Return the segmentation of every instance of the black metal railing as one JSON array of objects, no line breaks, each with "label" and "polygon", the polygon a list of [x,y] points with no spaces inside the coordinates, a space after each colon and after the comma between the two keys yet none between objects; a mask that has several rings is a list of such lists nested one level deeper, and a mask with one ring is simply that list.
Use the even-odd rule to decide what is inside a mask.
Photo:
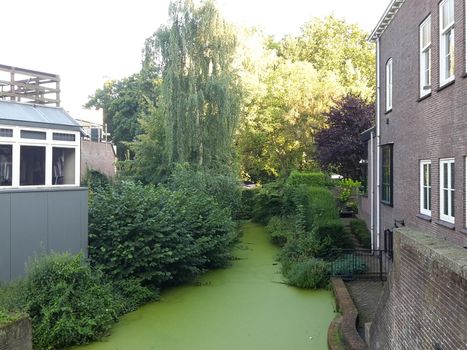
[{"label": "black metal railing", "polygon": [[391,260],[388,254],[383,250],[359,249],[352,250],[338,250],[332,251],[326,259],[331,262],[331,275],[334,277],[339,277],[344,280],[367,279],[371,279],[385,281],[387,277],[390,268]]}]

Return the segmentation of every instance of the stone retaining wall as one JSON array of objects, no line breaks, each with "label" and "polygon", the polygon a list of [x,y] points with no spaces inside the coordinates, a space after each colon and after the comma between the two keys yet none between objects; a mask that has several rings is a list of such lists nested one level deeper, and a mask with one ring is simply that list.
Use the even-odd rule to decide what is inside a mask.
[{"label": "stone retaining wall", "polygon": [[342,320],[340,325],[342,337],[346,348],[350,350],[367,350],[367,345],[357,332],[356,325],[358,314],[358,312],[348,291],[342,279],[338,278],[331,278],[331,283],[339,310],[342,314]]},{"label": "stone retaining wall", "polygon": [[31,323],[28,318],[24,318],[7,325],[0,326],[0,350],[32,350],[32,332]]}]

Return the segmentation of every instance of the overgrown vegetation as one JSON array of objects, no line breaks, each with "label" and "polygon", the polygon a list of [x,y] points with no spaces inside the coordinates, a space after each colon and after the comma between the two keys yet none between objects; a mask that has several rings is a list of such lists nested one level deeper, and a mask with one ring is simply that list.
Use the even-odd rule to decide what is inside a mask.
[{"label": "overgrown vegetation", "polygon": [[84,344],[106,335],[118,316],[135,309],[139,306],[158,297],[157,291],[142,286],[139,280],[134,279],[122,280],[116,282],[105,277],[99,269],[93,269],[85,260],[82,255],[76,255],[51,253],[51,254],[34,258],[28,264],[26,276],[22,279],[0,287],[0,323],[13,320],[23,313],[28,315],[32,321],[34,348],[39,350],[44,349],[58,349],[77,344]]},{"label": "overgrown vegetation", "polygon": [[322,288],[327,284],[331,270],[331,265],[327,260],[335,258],[335,251],[354,247],[349,233],[345,231],[339,216],[339,212],[336,199],[330,189],[325,186],[329,183],[323,173],[309,173],[301,174],[294,171],[285,182],[274,182],[268,184],[257,191],[254,203],[253,218],[260,222],[267,222],[267,231],[270,235],[272,241],[282,247],[279,259],[282,265],[282,272],[287,282],[292,285],[305,288]]},{"label": "overgrown vegetation", "polygon": [[124,182],[95,193],[94,197],[89,209],[89,252],[92,264],[99,267],[108,275],[116,279],[139,278],[145,283],[158,287],[175,284],[191,280],[208,268],[224,266],[229,262],[230,250],[236,238],[234,223],[230,217],[229,210],[219,206],[213,197],[202,191],[192,190],[184,188],[173,190],[161,186],[143,185],[131,182]]},{"label": "overgrown vegetation", "polygon": [[350,222],[350,229],[352,234],[355,235],[362,246],[367,249],[371,249],[371,237],[370,232],[367,227],[365,222],[363,220],[359,219],[355,219]]}]

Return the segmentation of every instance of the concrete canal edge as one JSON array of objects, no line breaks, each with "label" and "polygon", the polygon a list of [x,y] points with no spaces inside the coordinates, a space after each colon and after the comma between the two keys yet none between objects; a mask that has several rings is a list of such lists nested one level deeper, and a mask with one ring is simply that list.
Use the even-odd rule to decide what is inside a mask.
[{"label": "concrete canal edge", "polygon": [[0,350],[32,350],[32,329],[31,322],[28,317],[24,317],[16,321],[0,326]]},{"label": "concrete canal edge", "polygon": [[336,331],[339,335],[339,328],[345,348],[351,350],[367,350],[368,348],[366,343],[360,336],[357,331],[356,324],[357,326],[358,311],[342,279],[333,277],[331,281],[332,288],[336,299],[337,308],[342,314],[340,321],[337,317],[331,324],[328,330],[328,343],[329,349],[334,350],[341,349],[335,340]]}]

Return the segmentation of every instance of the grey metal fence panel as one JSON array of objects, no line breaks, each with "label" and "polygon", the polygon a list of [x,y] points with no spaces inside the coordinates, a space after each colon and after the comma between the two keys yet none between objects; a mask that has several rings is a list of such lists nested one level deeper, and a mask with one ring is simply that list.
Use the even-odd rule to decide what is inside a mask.
[{"label": "grey metal fence panel", "polygon": [[87,253],[88,216],[87,207],[87,188],[73,189],[18,190],[0,191],[0,281],[6,281],[22,276],[25,270],[25,265],[30,258],[42,253],[52,251],[77,253],[81,251]]},{"label": "grey metal fence panel", "polygon": [[46,193],[38,192],[27,192],[23,193],[11,193],[11,278],[14,279],[22,275],[25,269],[25,265],[29,258],[34,256],[34,254],[39,254],[47,249],[47,233],[48,229],[47,216],[47,206]]},{"label": "grey metal fence panel", "polygon": [[5,196],[0,196],[0,281],[6,281],[10,279],[10,218],[10,194],[3,195]]},{"label": "grey metal fence panel", "polygon": [[81,248],[81,196],[75,192],[50,192],[47,197],[48,211],[48,246],[49,250],[60,252],[65,251],[75,254],[79,252]]}]

